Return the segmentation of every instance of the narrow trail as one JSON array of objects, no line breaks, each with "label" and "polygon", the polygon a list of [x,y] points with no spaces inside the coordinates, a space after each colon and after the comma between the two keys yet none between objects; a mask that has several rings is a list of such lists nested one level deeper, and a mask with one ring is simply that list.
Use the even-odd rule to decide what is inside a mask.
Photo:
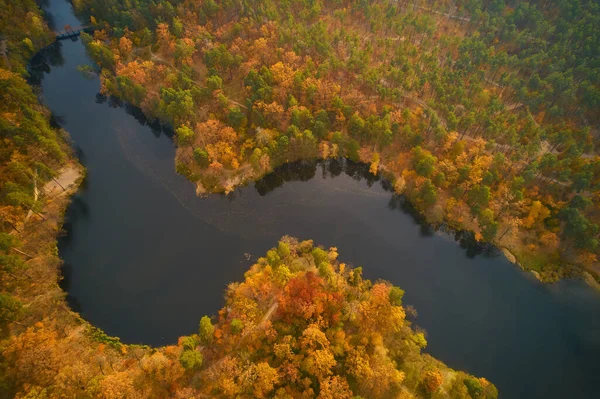
[{"label": "narrow trail", "polygon": [[271,319],[273,313],[277,310],[278,306],[278,302],[276,300],[270,307],[261,320],[260,323],[261,324]]},{"label": "narrow trail", "polygon": [[250,329],[247,330],[241,337],[236,348],[240,346],[241,343],[247,335],[258,328],[259,328],[266,322],[270,320],[271,320],[273,314],[276,310],[278,308],[278,304],[277,300],[274,300],[274,301],[271,305],[267,311],[258,323]]},{"label": "narrow trail", "polygon": [[443,16],[449,19],[455,19],[466,22],[470,22],[471,20],[470,18],[464,17],[450,13],[445,13],[428,8],[420,6],[417,6],[418,9],[432,13]]}]

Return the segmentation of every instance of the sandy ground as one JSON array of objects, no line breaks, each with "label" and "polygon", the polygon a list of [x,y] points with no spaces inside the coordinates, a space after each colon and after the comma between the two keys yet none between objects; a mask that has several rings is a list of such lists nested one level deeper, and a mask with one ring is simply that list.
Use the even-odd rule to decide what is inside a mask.
[{"label": "sandy ground", "polygon": [[[47,199],[51,200],[66,194],[69,195],[73,193],[78,186],[79,178],[84,175],[84,170],[82,166],[76,163],[69,163],[60,170],[59,176],[46,184],[41,191],[37,187],[34,187],[34,199],[37,201],[41,192]],[[26,223],[34,213],[31,209],[27,214],[23,222]]]},{"label": "sandy ground", "polygon": [[53,197],[67,193],[76,185],[78,179],[82,176],[83,172],[82,168],[76,164],[69,164],[60,171],[60,175],[55,179],[49,181],[44,187],[43,191],[47,197]]},{"label": "sandy ground", "polygon": [[[77,181],[83,174],[83,167],[76,163],[70,163],[60,170],[60,175],[56,178],[49,181],[44,187],[41,192],[49,199],[56,198],[64,194],[70,194],[77,185]],[[36,202],[40,195],[40,191],[37,186],[36,182],[34,179],[33,197]],[[24,223],[26,223],[33,214],[33,211],[30,210],[25,217]]]}]

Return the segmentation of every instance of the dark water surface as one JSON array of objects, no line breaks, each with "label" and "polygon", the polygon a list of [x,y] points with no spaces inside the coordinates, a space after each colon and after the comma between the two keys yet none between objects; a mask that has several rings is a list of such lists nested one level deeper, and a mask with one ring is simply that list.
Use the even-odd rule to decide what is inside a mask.
[{"label": "dark water surface", "polygon": [[[90,63],[80,42],[64,41],[34,60],[33,80],[40,79],[45,101],[61,125],[69,132],[88,174],[86,183],[75,197],[67,213],[67,236],[59,241],[60,253],[65,262],[65,283],[71,305],[96,326],[128,343],[173,344],[178,336],[195,332],[201,315],[214,314],[222,306],[225,284],[241,280],[247,267],[286,234],[339,248],[341,261],[363,266],[366,277],[387,279],[406,290],[405,302],[419,311],[415,324],[427,330],[429,345],[426,351],[455,368],[488,378],[497,385],[503,398],[597,398],[600,369],[600,295],[578,281],[567,281],[545,286],[509,263],[503,256],[471,246],[468,240],[457,241],[454,235],[433,231],[410,214],[408,205],[385,189],[385,183],[369,175],[363,166],[342,162],[294,164],[281,169],[252,186],[241,188],[228,197],[216,195],[201,199],[195,196],[193,186],[174,171],[174,144],[159,127],[148,125],[136,110],[100,96],[98,79],[85,79],[76,66]],[[47,8],[56,27],[78,24],[66,0],[49,0]]]}]

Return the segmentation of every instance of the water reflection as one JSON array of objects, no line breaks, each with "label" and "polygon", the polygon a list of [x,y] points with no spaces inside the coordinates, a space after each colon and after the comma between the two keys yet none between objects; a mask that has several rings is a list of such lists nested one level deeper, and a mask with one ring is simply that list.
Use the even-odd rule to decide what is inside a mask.
[{"label": "water reflection", "polygon": [[52,68],[64,66],[65,62],[62,53],[62,43],[59,41],[55,41],[40,51],[32,58],[28,67],[29,78],[28,82],[35,86],[39,86],[45,74],[49,74],[52,70]]}]

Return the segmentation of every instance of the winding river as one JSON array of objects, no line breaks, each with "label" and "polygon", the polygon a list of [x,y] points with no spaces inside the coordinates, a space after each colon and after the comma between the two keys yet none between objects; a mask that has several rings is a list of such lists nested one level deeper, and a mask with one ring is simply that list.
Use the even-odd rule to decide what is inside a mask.
[{"label": "winding river", "polygon": [[[388,190],[384,181],[369,175],[364,166],[342,161],[296,163],[283,167],[256,184],[238,189],[229,196],[215,195],[198,199],[192,185],[174,171],[174,145],[167,132],[155,125],[148,124],[138,110],[99,95],[99,80],[86,78],[77,69],[77,65],[91,64],[80,41],[63,41],[38,55],[32,62],[32,80],[41,84],[44,101],[52,111],[56,121],[69,132],[76,150],[89,175],[67,211],[66,234],[59,242],[60,255],[65,261],[65,286],[71,306],[90,322],[127,343],[173,344],[178,336],[195,332],[201,315],[214,314],[223,305],[223,291],[230,281],[239,281],[250,264],[285,235],[314,240],[321,245],[338,247],[342,260],[364,268],[365,277],[387,279],[406,290],[405,303],[419,311],[414,323],[427,331],[428,352],[453,367],[487,378],[497,385],[503,398],[598,398],[600,367],[600,294],[579,281],[564,281],[551,285],[540,284],[531,274],[520,271],[496,251],[479,248],[465,235],[434,231],[413,215],[408,204]],[[67,24],[80,25],[66,0],[45,1],[49,21],[58,28]]]}]

